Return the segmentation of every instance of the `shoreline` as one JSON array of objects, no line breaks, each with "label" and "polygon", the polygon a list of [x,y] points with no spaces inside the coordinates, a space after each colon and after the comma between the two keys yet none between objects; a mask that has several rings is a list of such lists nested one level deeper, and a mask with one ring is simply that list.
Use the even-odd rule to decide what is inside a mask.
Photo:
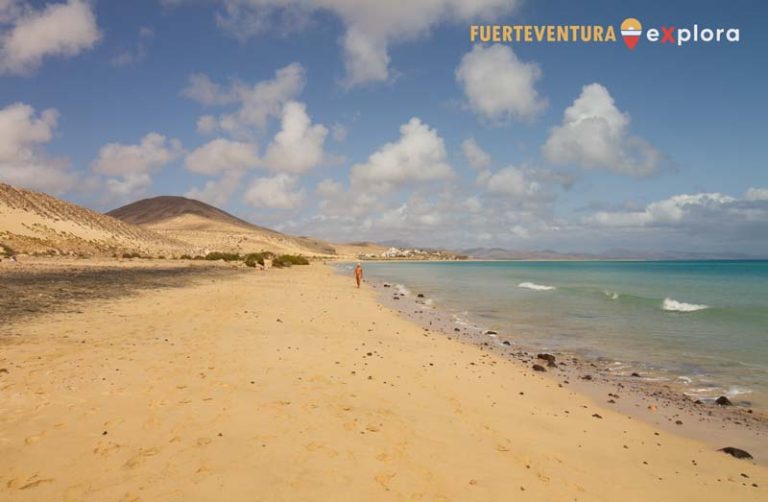
[{"label": "shoreline", "polygon": [[[622,375],[611,372],[611,361],[564,351],[542,351],[520,343],[513,334],[491,331],[475,321],[459,319],[454,312],[430,304],[430,298],[419,299],[415,291],[405,294],[397,289],[397,284],[382,280],[368,281],[377,292],[377,299],[381,304],[425,329],[459,342],[478,347],[498,355],[525,371],[531,371],[534,364],[542,366],[544,374],[560,386],[566,385],[588,397],[601,406],[607,405],[628,416],[661,428],[667,432],[710,444],[714,449],[721,448],[727,443],[749,451],[760,464],[768,465],[768,411],[741,406],[718,406],[711,400],[696,400],[664,382],[655,381],[652,376],[640,376]],[[556,366],[548,366],[548,361],[537,357],[540,352],[556,356]]]},{"label": "shoreline", "polygon": [[0,491],[3,500],[253,500],[255,495],[265,500],[574,500],[763,500],[768,486],[768,468],[757,462],[733,458],[706,445],[629,417],[549,378],[512,364],[498,354],[425,329],[377,302],[377,290],[367,285],[358,291],[351,278],[339,276],[333,268],[316,264],[261,273],[250,269],[176,287],[84,302],[81,314],[53,313],[16,321],[0,329],[19,335],[0,339]]}]

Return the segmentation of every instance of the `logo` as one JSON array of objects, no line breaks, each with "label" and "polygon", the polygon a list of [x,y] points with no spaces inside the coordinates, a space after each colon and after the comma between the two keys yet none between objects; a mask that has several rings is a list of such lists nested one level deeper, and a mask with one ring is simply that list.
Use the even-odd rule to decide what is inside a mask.
[{"label": "logo", "polygon": [[626,18],[621,24],[621,33],[624,43],[630,50],[634,50],[642,34],[642,25],[636,18]]},{"label": "logo", "polygon": [[642,38],[649,43],[664,46],[681,46],[694,43],[740,43],[740,29],[736,27],[711,27],[694,24],[690,27],[680,27],[663,25],[659,27],[651,27],[644,30],[642,24],[638,19],[630,17],[623,20],[617,31],[613,25],[588,24],[584,25],[563,25],[559,24],[539,25],[471,25],[469,32],[471,42],[490,43],[595,43],[609,44],[617,42],[617,32],[618,30],[626,47],[632,52],[637,46]]}]

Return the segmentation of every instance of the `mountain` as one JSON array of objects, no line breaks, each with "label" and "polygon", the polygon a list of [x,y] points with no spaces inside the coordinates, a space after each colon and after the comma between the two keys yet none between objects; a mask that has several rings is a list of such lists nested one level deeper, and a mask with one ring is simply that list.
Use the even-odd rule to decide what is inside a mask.
[{"label": "mountain", "polygon": [[169,238],[187,243],[198,249],[197,253],[203,253],[207,251],[220,251],[245,253],[268,250],[279,253],[314,255],[336,255],[335,246],[325,241],[304,237],[290,236],[274,230],[256,225],[234,216],[220,209],[200,201],[176,196],[161,196],[141,200],[110,211],[107,215],[141,227]]},{"label": "mountain", "polygon": [[695,252],[665,251],[644,251],[621,249],[613,249],[598,254],[584,253],[562,253],[549,250],[531,251],[510,250],[501,248],[472,248],[461,252],[475,259],[498,260],[731,260],[760,259],[761,257],[735,253]]},{"label": "mountain", "polygon": [[27,253],[72,254],[107,254],[126,251],[147,254],[183,253],[187,247],[184,243],[152,231],[56,198],[43,193],[23,189],[0,183],[0,243],[18,252]]},{"label": "mountain", "polygon": [[529,260],[533,259],[544,260],[592,259],[597,259],[597,256],[580,253],[562,253],[549,250],[533,251],[510,250],[501,248],[474,248],[461,251],[461,253],[476,259],[499,260]]}]

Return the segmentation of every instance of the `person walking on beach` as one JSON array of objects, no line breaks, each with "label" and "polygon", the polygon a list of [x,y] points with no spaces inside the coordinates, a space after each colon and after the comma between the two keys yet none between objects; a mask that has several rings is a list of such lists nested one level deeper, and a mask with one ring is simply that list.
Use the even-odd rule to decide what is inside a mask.
[{"label": "person walking on beach", "polygon": [[355,267],[354,272],[357,288],[360,288],[361,283],[363,279],[363,270],[361,264],[358,262]]}]

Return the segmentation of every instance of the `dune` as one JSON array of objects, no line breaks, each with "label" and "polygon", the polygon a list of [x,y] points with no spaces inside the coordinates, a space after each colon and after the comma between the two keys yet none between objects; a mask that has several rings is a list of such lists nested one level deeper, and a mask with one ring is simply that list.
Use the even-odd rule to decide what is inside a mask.
[{"label": "dune", "polygon": [[130,251],[155,254],[181,252],[189,246],[180,241],[122,221],[48,195],[0,183],[0,242],[20,253],[82,254],[109,254],[122,251]]},{"label": "dune", "polygon": [[319,264],[283,270],[231,274],[161,291],[143,291],[127,297],[95,300],[74,311],[40,316],[0,328],[0,381],[4,397],[0,423],[0,500],[623,500],[765,500],[768,472],[766,466],[724,455],[710,445],[671,434],[607,408],[538,374],[470,345],[427,331],[377,303],[373,288],[354,289],[352,281]]}]

